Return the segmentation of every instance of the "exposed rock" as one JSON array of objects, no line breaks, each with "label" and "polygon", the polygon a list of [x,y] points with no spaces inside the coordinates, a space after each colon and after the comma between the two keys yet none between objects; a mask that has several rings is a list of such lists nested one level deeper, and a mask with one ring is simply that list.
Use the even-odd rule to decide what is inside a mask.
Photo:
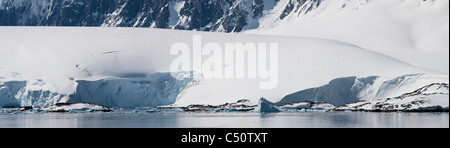
[{"label": "exposed rock", "polygon": [[[256,106],[255,105],[251,105],[249,101],[244,99],[242,100],[240,100],[235,103],[228,103],[220,105],[214,106],[216,105],[190,105],[185,107],[181,107],[182,110],[189,112],[205,111],[224,112],[245,112],[254,110]],[[159,109],[163,109],[165,107],[163,107]]]},{"label": "exposed rock", "polygon": [[449,85],[442,83],[433,83],[410,93],[406,93],[398,97],[382,99],[377,101],[361,101],[354,103],[347,104],[336,108],[335,111],[358,111],[391,112],[399,111],[410,112],[448,112],[449,104],[448,106],[449,92]]},{"label": "exposed rock", "polygon": [[263,0],[164,0],[106,0],[102,1],[92,0],[41,0],[37,1],[33,0],[4,0],[0,2],[0,26],[96,26],[119,27],[140,27],[163,28],[190,30],[215,31],[226,32],[240,32],[250,21],[255,20],[262,16],[265,7]]},{"label": "exposed rock", "polygon": [[113,110],[109,108],[104,106],[96,105],[88,103],[57,103],[57,104],[43,109],[44,111],[53,112],[75,112],[79,111],[90,112],[110,112]]}]

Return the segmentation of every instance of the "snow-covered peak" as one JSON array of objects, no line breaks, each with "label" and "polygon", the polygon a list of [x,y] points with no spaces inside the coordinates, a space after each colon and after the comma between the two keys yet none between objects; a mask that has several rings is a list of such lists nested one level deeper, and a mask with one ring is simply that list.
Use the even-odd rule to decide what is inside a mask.
[{"label": "snow-covered peak", "polygon": [[[118,27],[139,27],[162,28],[226,32],[240,32],[245,29],[253,29],[258,27],[258,19],[263,15],[264,11],[273,8],[276,2],[275,0],[229,0],[225,1],[219,0],[201,0],[197,1],[191,0],[178,0],[158,1],[136,0],[115,0],[107,1],[71,0],[2,0],[0,6],[0,25],[15,26],[95,26]],[[9,11],[3,11],[6,7]]]},{"label": "snow-covered peak", "polygon": [[317,8],[321,4],[322,0],[290,0],[285,2],[281,2],[278,4],[284,4],[286,5],[284,10],[282,11],[280,17],[278,17],[282,20],[286,18],[289,19],[289,17],[298,17],[302,15],[304,15]]}]

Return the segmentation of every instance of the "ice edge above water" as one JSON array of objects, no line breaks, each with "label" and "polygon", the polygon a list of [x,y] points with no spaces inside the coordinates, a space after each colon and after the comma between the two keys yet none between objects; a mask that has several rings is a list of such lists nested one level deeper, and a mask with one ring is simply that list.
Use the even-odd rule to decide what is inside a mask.
[{"label": "ice edge above water", "polygon": [[[174,105],[178,97],[188,85],[192,85],[201,80],[197,77],[193,77],[192,73],[177,73],[181,77],[173,78],[170,73],[159,73],[147,76],[135,78],[112,78],[93,81],[77,81],[79,83],[76,94],[64,95],[43,90],[26,91],[27,82],[13,81],[5,82],[0,85],[0,104],[2,108],[15,107],[26,107],[45,108],[44,111],[55,111],[55,108],[64,108],[66,112],[73,110],[79,110],[70,106],[74,104],[80,104],[88,110],[94,110],[100,106],[119,108],[156,107],[152,112],[158,112],[165,109],[178,109],[184,111],[197,111],[232,112],[236,111],[243,112],[249,111],[262,112],[311,111],[329,111],[333,110],[340,111],[448,111],[449,93],[449,87],[447,83],[439,83],[439,80],[448,78],[444,76],[419,74],[413,75],[406,75],[392,79],[388,79],[379,77],[368,77],[364,78],[350,77],[334,79],[329,84],[319,87],[304,90],[288,95],[279,101],[274,103],[264,98],[260,99],[257,104],[248,100],[240,100],[235,103],[229,103],[223,102],[223,105],[193,104],[186,106],[178,106]],[[417,86],[430,83],[422,87]],[[67,101],[63,101],[65,97],[68,97]],[[69,105],[64,107],[65,102]],[[89,109],[90,106],[95,108]]]}]

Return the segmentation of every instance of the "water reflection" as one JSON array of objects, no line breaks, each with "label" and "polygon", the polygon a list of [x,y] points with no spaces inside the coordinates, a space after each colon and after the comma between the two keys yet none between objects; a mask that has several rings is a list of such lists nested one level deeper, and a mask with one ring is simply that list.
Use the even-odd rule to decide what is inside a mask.
[{"label": "water reflection", "polygon": [[203,128],[207,127],[222,128],[320,128],[324,127],[339,128],[355,127],[359,128],[372,127],[404,128],[415,127],[436,127],[449,128],[449,113],[356,113],[348,112],[326,113],[283,113],[271,114],[249,113],[145,113],[115,112],[113,113],[95,113],[73,114],[0,114],[0,127],[5,128],[24,127],[28,128],[53,127],[67,127],[71,128],[76,127],[83,127],[87,128],[102,127],[112,128],[119,127],[139,127],[162,128]]}]

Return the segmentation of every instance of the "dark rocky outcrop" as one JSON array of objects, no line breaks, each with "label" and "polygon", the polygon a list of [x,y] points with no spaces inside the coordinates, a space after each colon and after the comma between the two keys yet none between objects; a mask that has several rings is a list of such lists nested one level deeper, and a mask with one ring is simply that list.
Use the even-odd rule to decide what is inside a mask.
[{"label": "dark rocky outcrop", "polygon": [[[263,16],[264,10],[271,10],[279,0],[173,0],[38,0],[4,0],[0,2],[0,26],[95,26],[118,27],[142,27],[208,31],[227,32],[240,32],[246,29],[248,25],[254,23],[258,24],[258,19]],[[306,4],[310,7],[301,7],[301,9],[309,10],[320,4],[320,0],[291,0],[291,4],[287,6],[280,18],[282,19],[291,13],[292,11],[299,12],[300,6]],[[265,6],[266,3],[272,4],[269,6]],[[315,5],[308,5],[312,2]],[[273,4],[266,1],[272,1]]]}]

